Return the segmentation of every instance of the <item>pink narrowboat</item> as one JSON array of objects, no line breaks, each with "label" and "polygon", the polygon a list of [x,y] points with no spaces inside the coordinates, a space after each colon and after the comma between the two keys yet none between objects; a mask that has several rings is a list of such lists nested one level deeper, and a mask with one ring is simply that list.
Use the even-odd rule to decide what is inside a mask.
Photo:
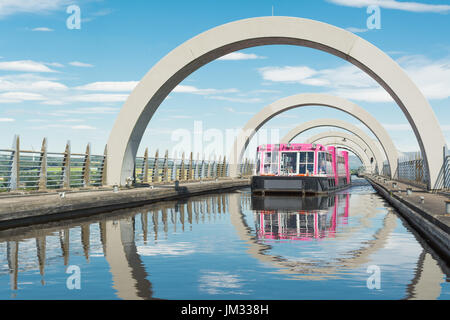
[{"label": "pink narrowboat", "polygon": [[252,192],[258,193],[279,192],[289,193],[316,194],[333,192],[347,187],[351,184],[348,160],[348,152],[338,150],[332,146],[326,147],[319,144],[305,144],[270,144],[257,147],[256,170],[256,175],[252,177],[251,186]]}]

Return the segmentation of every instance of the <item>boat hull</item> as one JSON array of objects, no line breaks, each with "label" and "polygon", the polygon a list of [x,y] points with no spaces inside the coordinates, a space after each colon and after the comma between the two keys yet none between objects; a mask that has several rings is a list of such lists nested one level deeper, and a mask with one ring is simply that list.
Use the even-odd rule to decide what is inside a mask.
[{"label": "boat hull", "polygon": [[251,190],[255,193],[290,193],[313,194],[325,194],[337,191],[348,187],[351,185],[344,179],[340,179],[338,187],[334,185],[335,178],[310,176],[253,176],[251,180]]}]

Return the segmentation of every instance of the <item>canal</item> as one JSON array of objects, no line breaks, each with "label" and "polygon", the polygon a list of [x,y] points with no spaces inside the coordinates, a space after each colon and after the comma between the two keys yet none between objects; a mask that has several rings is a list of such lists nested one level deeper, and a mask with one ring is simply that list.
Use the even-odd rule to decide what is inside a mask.
[{"label": "canal", "polygon": [[450,274],[448,266],[427,244],[365,180],[354,178],[352,187],[329,197],[252,197],[249,189],[199,196],[177,201],[167,201],[136,208],[104,213],[99,215],[15,229],[0,231],[0,299],[278,299],[450,299]]}]

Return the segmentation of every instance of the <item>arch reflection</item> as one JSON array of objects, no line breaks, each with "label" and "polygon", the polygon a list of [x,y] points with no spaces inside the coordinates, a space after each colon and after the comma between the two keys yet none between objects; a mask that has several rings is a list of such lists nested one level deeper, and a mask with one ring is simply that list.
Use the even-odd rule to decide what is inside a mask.
[{"label": "arch reflection", "polygon": [[348,194],[338,194],[331,196],[301,197],[285,196],[252,196],[251,200],[252,208],[255,212],[255,226],[257,233],[259,239],[272,240],[299,240],[304,241],[329,237],[335,237],[338,219],[341,219],[343,224],[347,224],[347,219],[349,211],[349,201],[350,195]]}]

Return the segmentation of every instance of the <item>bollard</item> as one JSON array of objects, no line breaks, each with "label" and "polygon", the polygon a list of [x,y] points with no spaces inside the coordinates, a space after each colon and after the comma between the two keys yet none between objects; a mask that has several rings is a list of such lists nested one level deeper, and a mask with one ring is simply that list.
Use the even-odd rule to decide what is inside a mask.
[{"label": "bollard", "polygon": [[393,188],[397,188],[397,183],[395,182],[392,183]]},{"label": "bollard", "polygon": [[387,183],[387,179],[384,179],[383,183],[384,181],[385,185]]},{"label": "bollard", "polygon": [[406,192],[407,196],[410,196],[412,193],[412,188],[408,187],[407,189],[406,187]]},{"label": "bollard", "polygon": [[422,195],[420,198],[420,203],[423,204],[424,204],[424,198]]},{"label": "bollard", "polygon": [[133,181],[134,181],[133,177],[128,177],[126,180],[126,185],[128,188],[132,187]]},{"label": "bollard", "polygon": [[118,185],[114,185],[113,187],[113,191],[114,193],[118,193],[119,192],[119,188]]},{"label": "bollard", "polygon": [[445,201],[446,207],[446,214],[450,214],[450,201]]}]

